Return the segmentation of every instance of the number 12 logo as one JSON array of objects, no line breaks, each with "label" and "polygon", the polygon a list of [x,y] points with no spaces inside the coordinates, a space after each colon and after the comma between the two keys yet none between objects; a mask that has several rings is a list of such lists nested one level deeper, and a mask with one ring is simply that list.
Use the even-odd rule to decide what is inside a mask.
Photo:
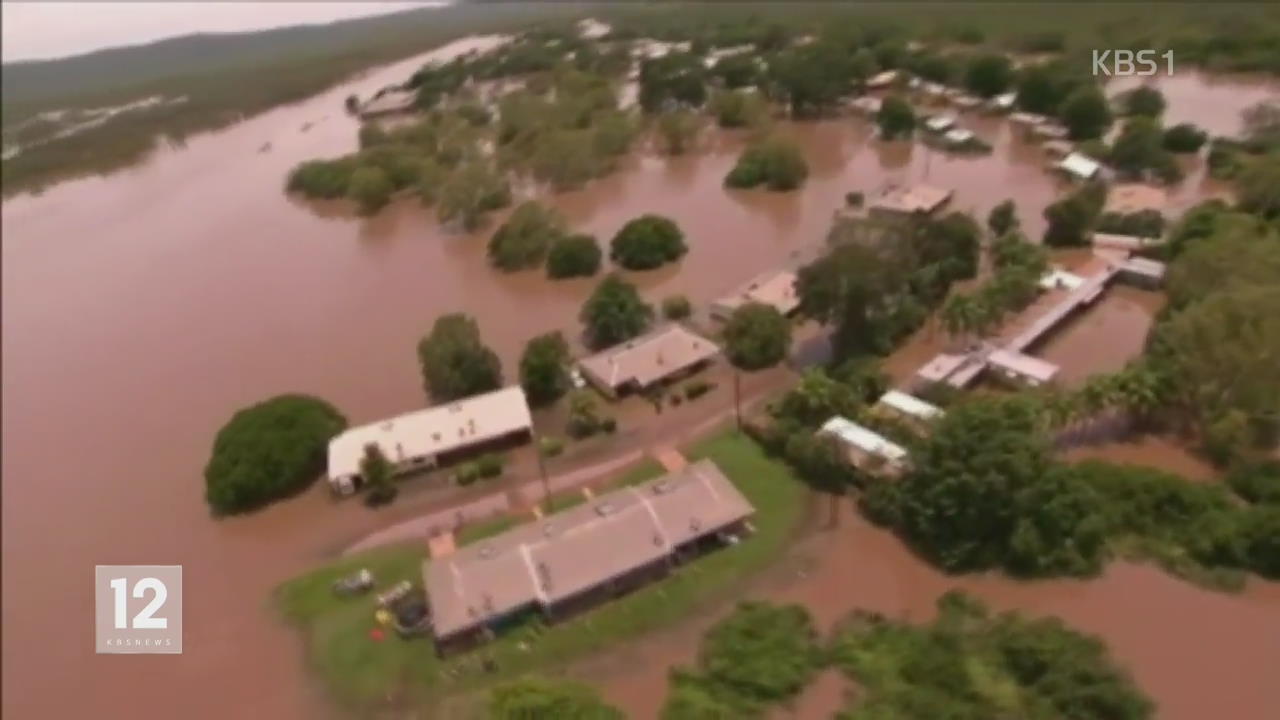
[{"label": "number 12 logo", "polygon": [[95,571],[96,626],[96,652],[113,654],[158,653],[174,654],[182,652],[182,566],[96,566]]}]

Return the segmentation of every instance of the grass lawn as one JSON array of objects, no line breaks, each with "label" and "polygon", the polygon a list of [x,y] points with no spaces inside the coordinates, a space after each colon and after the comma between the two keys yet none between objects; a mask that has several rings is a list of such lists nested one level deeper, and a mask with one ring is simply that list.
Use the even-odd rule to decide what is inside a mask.
[{"label": "grass lawn", "polygon": [[[568,621],[549,626],[534,618],[500,635],[497,640],[474,652],[441,660],[428,639],[403,641],[392,633],[380,643],[367,635],[374,626],[374,598],[338,599],[329,591],[332,581],[362,566],[373,570],[380,589],[405,578],[419,584],[422,549],[417,545],[377,549],[318,569],[280,585],[274,598],[283,615],[301,630],[306,640],[308,661],[341,703],[354,709],[426,704],[452,695],[474,691],[530,671],[551,669],[590,653],[675,622],[706,604],[730,597],[740,581],[769,565],[783,550],[804,512],[808,491],[785,466],[770,459],[749,439],[731,430],[712,436],[685,449],[688,458],[712,458],[758,510],[753,520],[756,532],[739,544],[718,551],[677,569],[667,578]],[[498,672],[484,673],[479,666],[485,656],[496,662]]]},{"label": "grass lawn", "polygon": [[666,471],[659,462],[651,457],[645,455],[644,459],[608,483],[607,490],[611,490],[626,487],[630,487],[663,475]]}]

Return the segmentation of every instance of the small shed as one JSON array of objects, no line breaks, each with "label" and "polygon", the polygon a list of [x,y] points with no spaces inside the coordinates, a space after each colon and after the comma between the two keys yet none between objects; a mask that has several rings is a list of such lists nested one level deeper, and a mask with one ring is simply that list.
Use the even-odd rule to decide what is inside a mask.
[{"label": "small shed", "polygon": [[1097,176],[1102,167],[1098,162],[1079,152],[1073,152],[1057,163],[1055,167],[1073,178],[1081,180],[1088,180]]}]

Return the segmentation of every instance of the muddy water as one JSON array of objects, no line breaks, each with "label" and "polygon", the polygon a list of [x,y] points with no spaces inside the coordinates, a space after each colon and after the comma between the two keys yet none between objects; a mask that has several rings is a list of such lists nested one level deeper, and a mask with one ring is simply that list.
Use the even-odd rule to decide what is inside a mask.
[{"label": "muddy water", "polygon": [[1075,314],[1051,333],[1042,343],[1030,349],[1030,353],[1060,366],[1058,382],[1066,387],[1079,387],[1089,375],[1119,371],[1130,360],[1141,354],[1155,315],[1163,303],[1163,294],[1138,289],[1117,283],[1092,305]]},{"label": "muddy water", "polygon": [[[60,185],[42,196],[16,198],[3,205],[3,644],[6,717],[54,717],[137,712],[141,700],[147,716],[313,718],[328,714],[321,692],[307,681],[297,643],[266,607],[269,588],[360,534],[422,510],[410,501],[379,514],[328,500],[322,488],[249,517],[215,523],[206,516],[200,477],[213,434],[235,409],[282,391],[308,392],[327,397],[358,423],[419,406],[422,399],[413,346],[438,314],[466,308],[508,365],[528,337],[553,327],[571,328],[590,281],[548,284],[532,273],[501,277],[484,264],[484,235],[449,235],[413,203],[397,203],[373,219],[354,219],[340,204],[314,205],[288,200],[280,193],[286,171],[301,160],[351,151],[357,126],[341,109],[348,93],[367,94],[416,70],[421,57],[377,71],[305,102],[281,108],[159,154],[143,166],[119,174]],[[839,120],[793,129],[809,152],[814,174],[802,194],[782,195],[721,190],[739,139],[709,135],[707,153],[669,161],[643,156],[591,188],[555,199],[575,227],[607,237],[633,215],[656,210],[680,221],[693,249],[682,265],[638,278],[652,299],[680,291],[704,301],[819,243],[845,191],[876,189],[888,181],[925,181],[957,189],[956,206],[982,212],[1011,194],[1036,233],[1040,208],[1058,192],[1037,151],[1012,140],[999,120],[974,121],[998,149],[990,158],[956,159],[905,144],[867,145],[868,126]],[[92,571],[97,564],[182,564],[185,569],[185,652],[182,656],[98,656],[92,650]],[[1230,634],[1241,614],[1195,611],[1197,633],[1220,629],[1234,645],[1214,658],[1216,667],[1247,677],[1267,659],[1259,632],[1237,642]],[[867,551],[882,572],[918,575],[927,571],[890,545]],[[927,607],[938,588],[928,583],[903,589],[917,606]],[[1086,589],[1113,599],[1147,597],[1103,583]],[[1187,589],[1160,587],[1171,603],[1191,596]],[[446,48],[450,54],[493,41],[478,39]],[[857,574],[843,572],[822,581],[840,585]]]},{"label": "muddy water", "polygon": [[[1280,585],[1253,582],[1240,596],[1203,591],[1148,567],[1116,562],[1098,580],[1016,583],[1002,577],[945,577],[909,553],[895,536],[872,526],[846,505],[835,529],[822,529],[799,546],[788,563],[743,596],[807,606],[822,629],[828,629],[854,606],[916,621],[928,621],[934,614],[934,599],[951,588],[972,592],[997,610],[1015,609],[1036,615],[1057,615],[1078,629],[1104,636],[1114,657],[1132,672],[1138,684],[1157,701],[1160,720],[1201,720],[1207,717],[1229,717],[1235,720],[1267,720],[1280,714],[1280,689],[1274,684],[1274,668],[1280,666]],[[695,662],[699,635],[713,618],[707,617],[620,650],[618,656],[579,670],[582,677],[602,685],[608,698],[626,708],[631,718],[656,718],[666,693],[665,667]],[[778,717],[826,718],[839,703],[845,688],[829,676],[798,698],[795,708],[779,710]],[[810,703],[822,708],[809,715],[791,714]],[[825,523],[826,508],[819,512]]]}]

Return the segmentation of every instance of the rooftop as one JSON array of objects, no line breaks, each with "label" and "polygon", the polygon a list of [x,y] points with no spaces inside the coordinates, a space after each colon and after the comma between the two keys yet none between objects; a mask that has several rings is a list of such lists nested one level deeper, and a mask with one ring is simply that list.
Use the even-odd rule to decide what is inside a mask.
[{"label": "rooftop", "polygon": [[906,187],[892,187],[871,201],[870,208],[906,214],[919,213],[930,213],[942,206],[952,197],[952,191],[925,185],[917,185]]},{"label": "rooftop", "polygon": [[971,141],[975,138],[975,134],[970,130],[962,128],[953,128],[945,133],[944,138],[947,142],[956,145],[962,145]]},{"label": "rooftop", "polygon": [[942,132],[955,125],[956,119],[953,115],[946,114],[932,116],[924,122],[926,129],[936,132]]},{"label": "rooftop", "polygon": [[532,421],[523,390],[518,385],[410,413],[366,425],[350,428],[331,440],[328,446],[328,471],[330,479],[358,474],[366,445],[376,444],[388,459],[397,463],[416,457],[428,457],[454,449],[496,438],[531,427]]},{"label": "rooftop", "polygon": [[1049,382],[1055,377],[1059,370],[1057,365],[1023,353],[1002,349],[996,349],[988,357],[988,363],[1000,369],[1010,372],[1030,381],[1034,384],[1041,384]]},{"label": "rooftop", "polygon": [[1128,214],[1148,210],[1154,210],[1162,213],[1168,202],[1168,195],[1163,189],[1149,185],[1139,183],[1117,184],[1112,187],[1108,193],[1104,207],[1102,212]]},{"label": "rooftop", "polygon": [[416,91],[410,90],[398,90],[392,89],[384,92],[380,95],[365,102],[359,108],[359,114],[367,116],[406,111],[414,107],[416,100]]},{"label": "rooftop", "polygon": [[720,352],[718,346],[678,324],[671,324],[579,361],[580,368],[599,384],[612,388],[618,388],[630,382],[645,387],[670,375],[712,358]]},{"label": "rooftop", "polygon": [[939,408],[912,395],[896,390],[890,390],[878,399],[878,404],[888,407],[905,415],[924,420],[931,420],[941,416],[944,412]]},{"label": "rooftop", "polygon": [[834,437],[846,445],[871,455],[896,463],[906,459],[907,451],[878,433],[841,416],[834,416],[821,426],[820,432]]},{"label": "rooftop", "polygon": [[893,70],[886,70],[873,76],[866,81],[866,86],[870,88],[880,88],[885,87],[893,83],[896,79],[898,75],[897,71]]},{"label": "rooftop", "polygon": [[1098,162],[1081,153],[1073,152],[1056,164],[1057,168],[1075,177],[1083,179],[1089,179],[1095,176],[1102,167]]},{"label": "rooftop", "polygon": [[712,306],[713,313],[722,316],[728,316],[740,306],[748,302],[758,302],[774,307],[785,316],[799,308],[800,301],[795,291],[796,273],[788,270],[781,270],[763,274],[740,286],[727,295],[715,301]]},{"label": "rooftop", "polygon": [[710,460],[702,460],[679,471],[641,484],[597,496],[594,500],[462,548],[452,554],[423,564],[424,582],[431,608],[436,637],[443,639],[468,630],[517,609],[536,604],[547,607],[665,557],[681,544],[719,531],[753,514],[753,507]]}]

